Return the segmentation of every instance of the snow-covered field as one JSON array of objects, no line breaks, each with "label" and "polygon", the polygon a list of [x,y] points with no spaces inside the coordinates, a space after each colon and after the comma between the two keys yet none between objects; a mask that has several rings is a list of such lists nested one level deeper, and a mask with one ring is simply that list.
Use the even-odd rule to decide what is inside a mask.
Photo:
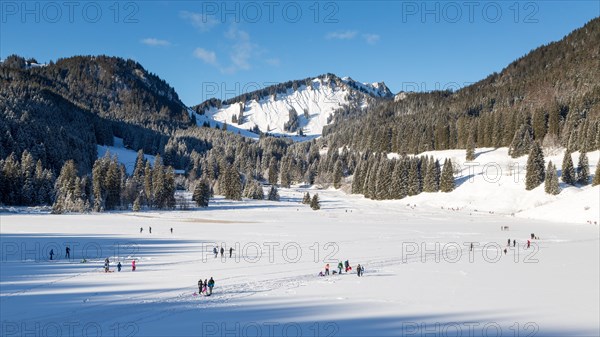
[{"label": "snow-covered field", "polygon": [[[1,336],[79,336],[378,336],[382,335],[429,336],[548,336],[599,335],[599,234],[597,225],[537,220],[486,212],[452,211],[447,208],[458,206],[443,197],[431,196],[426,201],[408,200],[378,202],[332,190],[318,191],[322,201],[320,212],[299,203],[305,190],[298,187],[281,191],[282,202],[254,201],[231,202],[216,198],[206,210],[75,215],[0,214],[1,262],[0,289]],[[360,263],[366,269],[362,279],[353,273],[318,277],[328,261],[334,271],[338,262],[348,259],[353,267]],[[212,277],[217,281],[213,296],[193,296],[198,280]],[[233,257],[215,258],[211,251],[214,245],[234,248]],[[105,257],[110,258],[113,271],[117,260],[124,264],[122,272],[103,273],[102,268]],[[531,232],[539,237],[528,250],[524,246]],[[50,248],[60,256],[56,261],[47,260]],[[63,257],[66,244],[72,248],[70,260]],[[508,238],[518,241],[503,254]],[[131,260],[136,259],[139,270],[131,272]],[[456,193],[469,187],[464,182]],[[510,231],[501,231],[500,226],[510,226]]]}]

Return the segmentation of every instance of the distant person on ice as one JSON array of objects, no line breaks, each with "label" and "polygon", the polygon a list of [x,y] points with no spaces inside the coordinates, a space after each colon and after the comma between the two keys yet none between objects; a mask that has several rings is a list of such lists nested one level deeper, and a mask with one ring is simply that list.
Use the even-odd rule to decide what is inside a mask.
[{"label": "distant person on ice", "polygon": [[152,229],[149,225],[149,234],[151,234],[152,233]]},{"label": "distant person on ice", "polygon": [[117,266],[118,272],[120,272],[122,268],[122,265],[120,261],[119,261]]},{"label": "distant person on ice", "polygon": [[108,257],[107,257],[104,262],[105,262],[104,265],[105,272],[109,272],[109,265],[110,261],[109,261]]},{"label": "distant person on ice", "polygon": [[141,226],[140,228],[140,233],[144,232],[143,231],[143,228]]},{"label": "distant person on ice", "polygon": [[53,260],[53,257],[54,253],[52,248],[49,253],[50,257],[50,260]]},{"label": "distant person on ice", "polygon": [[351,271],[350,263],[349,265],[349,260],[346,260],[345,263],[345,270],[347,273],[350,269]]},{"label": "distant person on ice", "polygon": [[330,265],[327,263],[325,266],[325,275],[329,275],[329,271]]},{"label": "distant person on ice", "polygon": [[516,247],[516,239],[514,239],[513,242],[513,247]]},{"label": "distant person on ice", "polygon": [[229,253],[229,257],[231,258],[232,257],[232,253],[234,249],[231,247],[230,246]]},{"label": "distant person on ice", "polygon": [[216,259],[218,256],[218,250],[216,246],[213,248],[213,252],[215,256]]},{"label": "distant person on ice", "polygon": [[357,266],[357,276],[360,277],[362,276],[363,268],[359,263]]},{"label": "distant person on ice", "polygon": [[202,294],[203,282],[201,278],[200,279],[198,282],[198,294]]},{"label": "distant person on ice", "polygon": [[225,250],[224,249],[222,246],[220,249],[220,254],[222,258],[224,255]]},{"label": "distant person on ice", "polygon": [[65,257],[66,259],[70,259],[70,248],[67,246],[65,250],[66,252]]},{"label": "distant person on ice", "polygon": [[209,291],[208,296],[212,295],[212,291],[215,284],[215,282],[212,277],[211,277],[207,284]]},{"label": "distant person on ice", "polygon": [[529,240],[527,240],[527,248],[530,248],[531,241]]},{"label": "distant person on ice", "polygon": [[135,271],[136,269],[136,265],[135,260],[132,260],[132,271]]},{"label": "distant person on ice", "polygon": [[170,231],[172,235],[173,233],[173,228],[170,228]]},{"label": "distant person on ice", "polygon": [[508,241],[508,245],[506,246],[510,246],[511,242],[511,240],[509,237]]},{"label": "distant person on ice", "polygon": [[338,268],[339,272],[337,273],[342,274],[343,264],[341,261],[338,263]]}]

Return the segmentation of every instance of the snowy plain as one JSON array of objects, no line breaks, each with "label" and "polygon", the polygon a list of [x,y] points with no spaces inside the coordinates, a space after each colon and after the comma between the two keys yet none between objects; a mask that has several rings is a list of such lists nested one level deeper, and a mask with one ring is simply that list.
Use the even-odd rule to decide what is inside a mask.
[{"label": "snowy plain", "polygon": [[[450,194],[429,193],[394,201],[373,201],[338,190],[295,187],[280,190],[281,202],[243,200],[239,203],[216,197],[207,209],[160,212],[155,211],[60,215],[0,213],[0,309],[1,336],[253,336],[594,336],[600,335],[600,250],[599,226],[592,223],[598,219],[600,187],[567,187],[557,197],[545,195],[542,190],[524,191],[523,173],[518,173],[519,184],[507,173],[496,183],[480,171],[485,162],[497,162],[502,168],[512,162],[526,162],[526,156],[512,161],[502,150],[478,149],[479,168],[457,179],[457,189]],[[318,277],[327,262],[336,271],[338,262],[348,260],[354,269],[351,273]],[[198,279],[215,278],[216,285],[213,296],[196,296]],[[306,191],[320,194],[322,210],[314,211],[299,202]],[[431,152],[436,158],[453,157],[462,167],[464,150]],[[592,174],[598,161],[598,151],[588,153]],[[213,246],[226,248],[225,258],[213,257]],[[562,151],[546,156],[560,167]],[[104,258],[110,258],[112,273],[102,272]],[[532,232],[539,237],[528,250],[525,243]],[[354,272],[358,263],[366,268],[361,279]],[[63,257],[66,245],[72,248],[70,260]],[[48,251],[53,248],[57,259],[49,261]],[[130,261],[137,260],[138,269],[132,273]],[[516,240],[516,247],[507,247],[507,239]],[[121,261],[124,269],[116,273],[116,262]],[[232,258],[228,258],[228,248],[234,247]]]}]

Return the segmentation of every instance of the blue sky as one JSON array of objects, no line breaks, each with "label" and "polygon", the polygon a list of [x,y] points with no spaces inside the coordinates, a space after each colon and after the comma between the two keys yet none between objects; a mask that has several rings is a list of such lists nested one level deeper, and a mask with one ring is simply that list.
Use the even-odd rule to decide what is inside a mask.
[{"label": "blue sky", "polygon": [[147,69],[163,78],[173,86],[187,105],[197,104],[211,97],[227,98],[277,82],[309,77],[329,72],[364,82],[384,81],[393,92],[456,88],[480,80],[536,47],[559,39],[600,14],[600,1],[502,1],[490,2],[468,1],[392,1],[296,2],[292,1],[244,2],[203,1],[39,2],[1,1],[0,6],[0,59],[12,54],[36,58],[40,63],[74,55],[90,55],[103,54],[135,59]]}]

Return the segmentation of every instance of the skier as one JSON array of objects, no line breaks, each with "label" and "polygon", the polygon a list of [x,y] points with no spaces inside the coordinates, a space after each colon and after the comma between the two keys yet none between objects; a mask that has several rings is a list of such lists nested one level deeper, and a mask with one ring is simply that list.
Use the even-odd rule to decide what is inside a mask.
[{"label": "skier", "polygon": [[329,275],[329,271],[330,265],[327,263],[325,266],[325,275]]},{"label": "skier", "polygon": [[513,247],[516,247],[516,239],[514,239],[513,242]]},{"label": "skier", "polygon": [[361,268],[362,268],[360,264],[358,264],[357,267],[357,276],[360,277],[361,277]]},{"label": "skier", "polygon": [[224,253],[225,251],[223,247],[221,247],[220,250],[220,254],[223,259]]},{"label": "skier", "polygon": [[135,271],[136,269],[136,265],[135,260],[132,260],[132,271]]},{"label": "skier", "polygon": [[343,264],[341,261],[338,263],[338,268],[339,272],[337,273],[342,274]]},{"label": "skier", "polygon": [[65,258],[67,259],[70,259],[70,249],[67,245],[66,250]]},{"label": "skier", "polygon": [[144,232],[143,231],[143,228],[141,226],[140,228],[140,233]]},{"label": "skier", "polygon": [[120,261],[119,261],[117,266],[118,272],[120,272],[122,268],[122,265]]},{"label": "skier", "polygon": [[209,294],[208,294],[209,296],[212,295],[212,290],[214,286],[215,282],[211,276],[210,280],[209,280],[207,285],[209,290]]},{"label": "skier", "polygon": [[230,246],[229,253],[229,257],[231,258],[232,257],[232,253],[234,249],[231,247]]},{"label": "skier", "polygon": [[53,260],[53,257],[54,253],[52,248],[49,253],[50,257],[50,260]]},{"label": "skier", "polygon": [[152,229],[150,225],[149,227],[149,234],[153,233],[152,232]]},{"label": "skier", "polygon": [[216,259],[218,256],[218,251],[216,245],[213,249],[213,253],[214,253]]},{"label": "skier", "polygon": [[198,282],[198,294],[202,294],[203,282],[201,278],[200,279]]},{"label": "skier", "polygon": [[104,264],[104,268],[106,273],[109,272],[109,264],[110,262],[108,257],[107,257],[104,262],[105,262]]}]

